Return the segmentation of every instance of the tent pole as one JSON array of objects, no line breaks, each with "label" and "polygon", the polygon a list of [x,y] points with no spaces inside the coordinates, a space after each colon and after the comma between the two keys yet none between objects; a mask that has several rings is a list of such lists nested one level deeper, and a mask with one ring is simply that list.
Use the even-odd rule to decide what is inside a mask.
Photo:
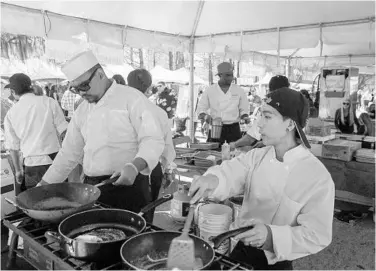
[{"label": "tent pole", "polygon": [[190,88],[189,117],[189,135],[191,139],[192,144],[193,143],[195,138],[194,121],[194,94],[194,39],[191,39],[190,46],[190,83],[189,81]]},{"label": "tent pole", "polygon": [[188,132],[190,136],[192,144],[195,140],[194,119],[194,86],[194,51],[195,35],[200,19],[205,2],[206,1],[202,0],[198,3],[198,7],[190,39],[189,53],[190,53],[190,90],[189,117],[189,123]]}]

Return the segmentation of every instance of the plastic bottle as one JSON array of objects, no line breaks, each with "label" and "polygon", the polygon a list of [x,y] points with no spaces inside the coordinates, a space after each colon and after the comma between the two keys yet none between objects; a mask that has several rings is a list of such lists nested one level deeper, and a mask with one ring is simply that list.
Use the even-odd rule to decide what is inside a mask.
[{"label": "plastic bottle", "polygon": [[185,220],[188,214],[190,206],[190,203],[191,197],[188,196],[188,193],[189,189],[187,185],[178,184],[178,190],[173,194],[173,198],[171,202],[171,215],[173,219],[177,222],[183,223]]},{"label": "plastic bottle", "polygon": [[230,146],[227,142],[226,140],[225,142],[222,146],[222,150],[221,148],[222,152],[221,152],[222,154],[222,161],[229,160],[230,160]]}]

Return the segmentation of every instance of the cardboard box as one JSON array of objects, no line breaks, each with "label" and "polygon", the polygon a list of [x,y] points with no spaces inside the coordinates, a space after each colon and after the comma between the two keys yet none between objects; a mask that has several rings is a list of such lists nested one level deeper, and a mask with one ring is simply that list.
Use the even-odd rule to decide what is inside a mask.
[{"label": "cardboard box", "polygon": [[345,161],[350,161],[354,158],[353,157],[355,151],[361,148],[362,143],[361,142],[351,141],[339,139],[336,139],[326,142],[322,145],[322,157],[328,158]]},{"label": "cardboard box", "polygon": [[331,135],[331,133],[332,125],[329,123],[322,120],[318,118],[310,118],[308,121],[305,131],[305,132],[307,135],[323,137],[330,135]]}]

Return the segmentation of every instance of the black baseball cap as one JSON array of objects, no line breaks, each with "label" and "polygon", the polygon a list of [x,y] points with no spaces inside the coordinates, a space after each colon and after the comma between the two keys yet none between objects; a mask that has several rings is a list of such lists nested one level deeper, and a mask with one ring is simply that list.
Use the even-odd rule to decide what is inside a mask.
[{"label": "black baseball cap", "polygon": [[266,103],[276,109],[283,117],[287,117],[294,121],[294,124],[299,136],[303,143],[306,148],[310,148],[310,145],[303,130],[307,122],[309,108],[307,99],[299,92],[294,90],[287,87],[283,87],[267,94],[265,100]]},{"label": "black baseball cap", "polygon": [[290,85],[289,81],[287,77],[282,75],[276,75],[271,78],[269,82],[269,91],[273,91],[283,87],[290,87]]},{"label": "black baseball cap", "polygon": [[7,87],[12,89],[17,93],[23,92],[22,91],[22,90],[31,88],[31,81],[30,77],[23,73],[15,73],[17,74],[13,74],[9,79],[10,84],[7,85]]}]

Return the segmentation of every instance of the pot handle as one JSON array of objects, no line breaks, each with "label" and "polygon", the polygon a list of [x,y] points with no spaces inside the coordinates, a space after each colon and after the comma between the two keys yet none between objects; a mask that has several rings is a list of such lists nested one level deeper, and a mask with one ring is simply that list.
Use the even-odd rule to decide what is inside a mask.
[{"label": "pot handle", "polygon": [[44,234],[48,241],[49,240],[53,240],[54,242],[61,243],[64,241],[62,236],[60,236],[57,232],[51,231],[46,231],[45,234]]},{"label": "pot handle", "polygon": [[138,215],[142,216],[147,212],[162,204],[171,200],[172,200],[173,196],[172,194],[167,194],[163,196],[155,201],[150,203],[143,208],[141,210],[138,214]]},{"label": "pot handle", "polygon": [[227,239],[235,236],[242,233],[252,229],[254,228],[254,225],[250,225],[250,226],[243,227],[229,231],[223,233],[215,237],[210,237],[209,240],[210,241],[213,243],[213,247],[216,249],[220,246],[222,242],[223,242]]}]

